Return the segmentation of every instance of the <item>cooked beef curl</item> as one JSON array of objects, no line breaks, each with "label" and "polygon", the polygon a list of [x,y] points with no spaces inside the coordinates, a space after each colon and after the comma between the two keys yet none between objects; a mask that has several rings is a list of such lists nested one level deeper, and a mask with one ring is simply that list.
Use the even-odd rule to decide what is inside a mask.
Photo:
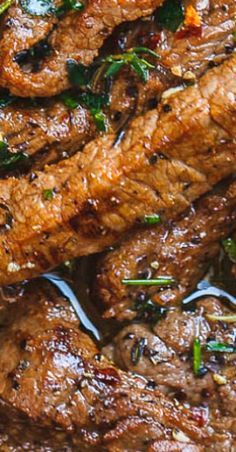
[{"label": "cooked beef curl", "polygon": [[[221,429],[224,446],[215,444],[212,450],[217,450],[231,451],[235,446],[236,382],[236,353],[209,352],[204,349],[213,341],[225,344],[235,345],[236,332],[235,323],[226,323],[211,319],[208,315],[218,316],[235,314],[224,303],[213,297],[209,297],[199,301],[195,311],[183,312],[177,309],[171,310],[164,317],[151,327],[141,323],[132,324],[124,328],[118,335],[110,346],[106,346],[103,351],[122,368],[142,375],[152,380],[157,386],[162,391],[180,400],[205,409],[209,409],[210,417],[210,423],[214,428]],[[193,368],[193,344],[196,337],[200,339],[202,351],[202,365],[198,376],[194,375]],[[143,346],[139,358],[135,360],[135,351],[141,342]]]},{"label": "cooked beef curl", "polygon": [[[60,437],[62,446],[67,438],[79,450],[87,450],[122,451],[125,444],[129,445],[128,451],[146,451],[153,441],[174,441],[174,429],[180,429],[190,443],[209,443],[213,433],[208,431],[205,420],[202,428],[202,420],[196,419],[196,414],[190,410],[177,406],[159,392],[148,387],[147,380],[118,370],[112,363],[102,356],[88,335],[81,331],[80,326],[67,301],[58,295],[49,284],[42,281],[20,287],[18,301],[1,309],[0,396],[3,403],[0,407],[0,412],[11,418],[9,432],[13,429],[12,424],[16,423],[25,441],[31,432],[31,423],[37,428],[45,428],[48,436],[51,430],[51,441],[55,433],[55,445]],[[44,440],[43,430],[36,436],[35,441]]]},{"label": "cooked beef curl", "polygon": [[0,283],[5,284],[31,277],[71,257],[97,252],[112,244],[146,214],[160,212],[163,218],[173,216],[184,210],[191,201],[206,191],[220,179],[234,171],[236,167],[235,124],[235,94],[236,88],[235,67],[236,55],[221,66],[210,71],[195,86],[190,87],[168,99],[170,111],[166,113],[162,103],[157,109],[133,121],[123,142],[114,144],[115,134],[108,134],[88,144],[82,153],[78,153],[69,159],[45,168],[45,172],[36,172],[34,179],[24,177],[18,180],[13,177],[1,182],[2,232],[0,250]]},{"label": "cooked beef curl", "polygon": [[[25,107],[18,104],[10,105],[0,109],[0,128],[2,137],[8,145],[9,151],[13,153],[18,152],[23,152],[28,158],[26,162],[27,169],[42,169],[45,165],[67,157],[78,150],[96,135],[96,127],[87,108],[80,106],[72,110],[68,108],[61,102],[52,100],[47,107],[42,105]],[[22,169],[21,167],[16,165],[17,172]],[[4,171],[4,167],[0,169]]]},{"label": "cooked beef curl", "polygon": [[[139,44],[144,44],[153,48],[160,56],[160,60],[156,67],[156,70],[150,72],[150,76],[147,84],[140,84],[136,77],[131,77],[130,71],[123,71],[122,76],[115,80],[113,89],[111,95],[111,110],[126,113],[130,111],[133,99],[131,94],[130,85],[132,83],[137,92],[136,99],[136,112],[142,113],[149,108],[151,103],[159,100],[162,92],[169,87],[177,85],[187,80],[186,76],[192,74],[193,80],[203,74],[210,65],[218,64],[225,59],[226,55],[233,51],[235,44],[233,33],[235,29],[235,23],[236,5],[234,0],[229,0],[225,2],[222,0],[210,0],[203,5],[201,1],[197,0],[187,0],[184,2],[185,8],[190,5],[194,7],[201,19],[201,24],[200,31],[197,36],[192,32],[181,38],[180,34],[158,29],[157,21],[144,22],[140,27],[140,31],[135,34],[134,42],[131,38],[126,37],[126,48],[132,47]],[[156,46],[152,43],[157,41]]]},{"label": "cooked beef curl", "polygon": [[[105,39],[112,31],[114,27],[125,21],[132,21],[150,14],[161,4],[161,0],[114,0],[110,1],[104,0],[87,0],[86,6],[82,12],[71,12],[64,14],[60,20],[54,16],[43,18],[27,14],[17,0],[6,14],[3,25],[3,34],[0,44],[0,85],[9,89],[13,94],[24,97],[37,96],[52,96],[70,87],[66,67],[66,61],[70,58],[87,65],[93,61]],[[40,69],[36,72],[23,71],[17,63],[17,54],[30,48],[47,37],[51,52],[44,60]]]},{"label": "cooked beef curl", "polygon": [[[107,309],[104,317],[115,317],[120,320],[134,318],[137,314],[134,308],[137,300],[150,300],[164,306],[180,304],[184,297],[194,289],[198,281],[203,277],[214,258],[218,255],[220,248],[220,240],[227,236],[236,226],[236,181],[227,185],[217,193],[211,193],[200,199],[176,221],[142,230],[133,234],[122,243],[120,247],[99,259],[97,266],[98,270],[96,288],[96,293]],[[145,287],[139,286],[126,286],[122,283],[122,279],[130,279],[155,278],[162,275],[171,276],[177,281],[173,287],[160,289],[156,286]]]},{"label": "cooked beef curl", "polygon": [[[160,34],[156,20],[141,22],[136,26],[138,31],[133,35],[132,27],[125,33],[121,31],[111,39],[122,40],[126,43],[125,49],[138,45],[144,41],[154,37],[159,37],[155,50],[161,56],[161,65],[157,66],[156,70],[150,72],[149,80],[144,84],[128,70],[122,71],[112,85],[110,96],[110,117],[117,117],[121,114],[121,118],[118,124],[114,121],[114,127],[119,127],[135,108],[134,114],[138,115],[149,109],[151,105],[159,100],[164,90],[179,84],[184,80],[185,74],[191,71],[197,79],[207,68],[210,62],[218,62],[224,60],[228,55],[229,49],[233,49],[234,44],[233,40],[234,18],[236,11],[236,6],[234,0],[212,0],[210,8],[208,4],[198,12],[202,21],[201,35],[197,37],[193,34],[186,39],[179,39],[178,35],[164,30]],[[46,163],[52,163],[74,153],[95,136],[97,132],[94,123],[86,108],[81,106],[73,110],[66,107],[57,99],[43,102],[35,106],[31,106],[19,101],[0,109],[0,128],[2,137],[8,144],[9,152],[24,152],[28,157],[26,170],[33,168],[42,169]],[[188,4],[198,8],[198,2],[191,0]],[[174,75],[177,66],[181,72],[179,76]],[[227,6],[227,11],[223,11],[222,5]]]}]

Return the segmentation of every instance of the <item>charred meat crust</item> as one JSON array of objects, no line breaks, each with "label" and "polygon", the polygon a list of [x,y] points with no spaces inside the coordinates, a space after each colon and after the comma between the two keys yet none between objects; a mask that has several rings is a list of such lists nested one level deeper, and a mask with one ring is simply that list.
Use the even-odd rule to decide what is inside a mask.
[{"label": "charred meat crust", "polygon": [[[136,299],[151,299],[158,304],[166,306],[180,304],[184,297],[193,290],[197,283],[204,275],[212,260],[218,255],[220,248],[220,240],[227,236],[236,225],[236,181],[217,193],[209,194],[197,201],[195,205],[182,215],[177,221],[137,232],[123,242],[119,248],[100,259],[97,265],[98,269],[96,290],[97,294],[107,309],[104,317],[115,317],[119,319],[131,318],[138,314],[133,310]],[[139,279],[142,274],[147,274],[151,279],[161,275],[171,276],[177,281],[174,287],[159,290],[155,287],[128,287],[122,284],[122,279]]]},{"label": "charred meat crust", "polygon": [[[114,27],[125,21],[132,21],[150,14],[163,2],[159,0],[108,0],[87,0],[85,9],[81,12],[70,12],[64,15],[59,21],[53,16],[45,18],[32,17],[23,12],[18,1],[8,11],[3,26],[3,35],[0,45],[0,85],[7,88],[16,95],[25,97],[34,96],[52,96],[68,88],[69,84],[66,68],[66,59],[72,58],[87,65],[93,61],[105,39],[112,31]],[[51,55],[46,58],[40,70],[35,73],[23,72],[14,58],[17,53],[30,48],[41,40],[47,37],[51,32],[48,42],[52,49]]]},{"label": "charred meat crust", "polygon": [[[163,112],[163,105],[133,122],[123,142],[117,146],[113,146],[114,134],[108,134],[88,144],[84,151],[59,164],[46,167],[44,172],[36,172],[36,177],[32,182],[27,176],[20,179],[10,178],[0,183],[1,203],[7,206],[12,218],[12,227],[1,234],[0,254],[1,258],[0,283],[6,284],[33,276],[71,257],[97,252],[112,244],[134,225],[137,220],[154,211],[162,214],[163,218],[177,215],[187,207],[189,203],[205,192],[219,180],[235,171],[236,160],[235,155],[235,92],[236,88],[235,69],[236,56],[232,56],[228,61],[221,66],[213,69],[203,76],[199,83],[168,99],[172,110],[168,113]],[[50,200],[44,193],[50,191]]]},{"label": "charred meat crust", "polygon": [[[74,444],[92,451],[95,446],[105,450],[110,450],[117,445],[124,446],[128,440],[131,450],[145,450],[153,440],[172,440],[173,429],[178,428],[184,432],[193,443],[206,442],[210,440],[206,425],[200,429],[191,410],[176,407],[157,390],[148,389],[146,380],[135,376],[129,375],[115,368],[113,364],[99,354],[96,347],[88,336],[80,330],[79,324],[66,301],[57,295],[53,289],[41,281],[36,292],[35,289],[37,283],[26,287],[16,303],[1,310],[0,399],[8,406],[8,416],[12,412],[11,423],[16,418],[16,414],[34,422],[36,426],[54,430],[61,429],[67,437],[73,436]],[[4,404],[0,409],[4,410]]]}]

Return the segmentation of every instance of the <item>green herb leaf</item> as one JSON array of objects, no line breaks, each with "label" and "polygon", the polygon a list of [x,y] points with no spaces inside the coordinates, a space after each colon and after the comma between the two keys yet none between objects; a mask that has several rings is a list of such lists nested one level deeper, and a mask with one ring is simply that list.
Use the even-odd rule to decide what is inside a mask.
[{"label": "green herb leaf", "polygon": [[106,121],[106,117],[104,113],[100,110],[95,109],[91,109],[90,111],[96,125],[98,130],[101,131],[105,132],[107,130]]},{"label": "green herb leaf", "polygon": [[222,241],[224,249],[230,260],[234,263],[236,263],[236,241],[231,238],[228,238]]},{"label": "green herb leaf", "polygon": [[145,215],[143,221],[143,223],[149,225],[153,225],[161,223],[161,219],[159,215],[157,214],[154,214],[150,215]]},{"label": "green herb leaf", "polygon": [[6,0],[0,4],[0,15],[4,13],[10,6],[11,5],[13,0]]},{"label": "green herb leaf", "polygon": [[151,55],[152,57],[159,58],[159,55],[149,49],[145,47],[135,47],[122,54],[114,55],[109,55],[104,61],[110,64],[108,68],[105,73],[105,78],[110,77],[116,75],[124,65],[130,65],[131,67],[137,74],[143,82],[147,81],[149,73],[149,69],[153,69],[155,66],[144,59],[138,56],[139,53],[143,53]]},{"label": "green herb leaf", "polygon": [[120,60],[121,61],[116,61],[112,62],[110,66],[108,67],[107,71],[106,71],[104,76],[107,78],[107,77],[111,77],[117,74],[124,65],[125,63],[124,61]]},{"label": "green herb leaf", "polygon": [[174,278],[166,276],[162,276],[154,279],[124,279],[122,280],[122,284],[132,286],[141,286],[139,285],[148,286],[162,286],[160,287],[169,286],[175,284],[176,282]]},{"label": "green herb leaf", "polygon": [[139,53],[137,54],[142,53],[147,54],[152,56],[157,59],[161,58],[160,57],[160,55],[159,55],[154,51],[146,47],[132,47],[134,48],[130,49],[130,52]]},{"label": "green herb leaf", "polygon": [[79,86],[85,86],[89,83],[91,74],[89,68],[84,65],[83,64],[72,59],[68,59],[67,62],[67,67],[69,78],[70,81],[72,85]]},{"label": "green herb leaf", "polygon": [[133,310],[137,312],[136,319],[139,320],[145,321],[151,323],[155,323],[159,320],[166,314],[167,310],[167,309],[160,306],[156,303],[155,303],[150,299],[142,301],[141,302],[138,298],[135,302]]},{"label": "green herb leaf", "polygon": [[133,365],[137,365],[140,359],[143,354],[145,347],[147,344],[147,339],[142,337],[142,338],[139,339],[135,341],[135,342],[131,349],[131,361]]},{"label": "green herb leaf", "polygon": [[56,15],[59,17],[66,12],[72,10],[77,11],[81,11],[83,10],[85,5],[84,4],[82,1],[74,0],[63,0],[62,5],[57,8],[56,11]]},{"label": "green herb leaf", "polygon": [[46,16],[55,13],[55,9],[53,0],[20,0],[22,8],[29,14],[35,16]]},{"label": "green herb leaf", "polygon": [[60,99],[64,104],[67,107],[71,109],[74,109],[78,107],[79,103],[77,99],[72,95],[66,92],[65,92],[60,95]]},{"label": "green herb leaf", "polygon": [[206,350],[211,352],[232,353],[236,352],[236,347],[233,345],[232,345],[225,343],[220,343],[216,341],[209,341],[206,345]]},{"label": "green herb leaf", "polygon": [[15,169],[18,165],[23,163],[28,159],[27,155],[21,152],[13,153],[8,150],[8,146],[4,141],[0,141],[0,170],[10,170],[8,171]]},{"label": "green herb leaf", "polygon": [[162,28],[174,32],[178,29],[184,20],[184,12],[183,5],[181,0],[166,0],[163,5],[157,10],[157,14],[156,16],[158,25]]},{"label": "green herb leaf", "polygon": [[201,344],[199,339],[197,338],[195,338],[193,344],[193,371],[196,376],[198,376],[200,372],[200,370],[202,366],[201,347]]},{"label": "green herb leaf", "polygon": [[54,191],[51,189],[47,189],[43,190],[43,197],[45,200],[49,200],[48,201],[53,199],[54,195]]}]

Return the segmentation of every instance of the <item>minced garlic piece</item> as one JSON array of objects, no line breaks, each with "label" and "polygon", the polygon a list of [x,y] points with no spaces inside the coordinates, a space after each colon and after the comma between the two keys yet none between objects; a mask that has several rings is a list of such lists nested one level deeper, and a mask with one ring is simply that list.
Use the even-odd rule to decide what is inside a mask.
[{"label": "minced garlic piece", "polygon": [[225,376],[218,374],[213,374],[213,380],[219,385],[225,385],[227,382],[227,380]]}]

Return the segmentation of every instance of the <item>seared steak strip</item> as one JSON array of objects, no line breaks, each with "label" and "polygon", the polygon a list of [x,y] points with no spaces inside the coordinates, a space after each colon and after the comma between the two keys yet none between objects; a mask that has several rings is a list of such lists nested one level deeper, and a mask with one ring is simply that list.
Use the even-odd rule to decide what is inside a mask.
[{"label": "seared steak strip", "polygon": [[[210,352],[205,349],[212,343],[225,344],[235,347],[235,323],[228,323],[211,319],[220,316],[236,315],[223,302],[211,296],[198,302],[195,311],[183,312],[177,309],[171,310],[160,320],[150,328],[147,324],[138,323],[129,325],[122,330],[113,341],[111,345],[104,347],[103,352],[122,369],[134,372],[152,380],[161,391],[173,397],[199,407],[207,406],[212,424],[217,425],[226,444],[219,446],[216,441],[215,450],[231,451],[236,440],[233,424],[236,412],[236,348],[234,353]],[[193,374],[193,344],[197,337],[200,341],[202,361],[198,376]],[[136,363],[132,358],[134,349],[141,340],[146,343]]]},{"label": "seared steak strip", "polygon": [[[17,415],[32,421],[37,425],[53,431],[60,429],[64,432],[64,438],[72,436],[71,440],[79,450],[93,450],[97,446],[101,451],[114,450],[122,450],[128,440],[130,451],[145,451],[152,441],[174,440],[173,431],[178,427],[187,437],[186,441],[201,443],[210,440],[205,424],[201,429],[199,420],[195,420],[194,413],[182,407],[178,408],[158,391],[148,388],[147,380],[119,371],[114,365],[101,355],[89,336],[80,330],[79,323],[66,300],[58,296],[55,290],[46,283],[34,281],[33,285],[20,288],[18,301],[1,310],[0,355],[0,397],[7,405],[9,415],[12,410],[12,423]],[[0,411],[7,409],[0,406]],[[129,437],[134,438],[130,443]]]},{"label": "seared steak strip", "polygon": [[[201,199],[185,213],[183,217],[173,223],[157,226],[139,231],[123,242],[119,248],[108,254],[98,262],[97,289],[100,298],[108,309],[105,314],[106,317],[115,317],[119,319],[132,318],[137,314],[134,309],[135,301],[140,298],[145,299],[151,298],[154,302],[164,305],[180,304],[184,297],[193,290],[197,283],[204,275],[212,260],[218,255],[220,248],[220,240],[228,235],[232,229],[236,227],[236,181],[231,186],[226,188],[218,194],[210,194]],[[176,280],[176,284],[173,288],[159,289],[155,286],[146,287],[140,286],[128,287],[121,283],[123,279],[140,279],[142,274],[153,280],[159,275],[170,275]]]},{"label": "seared steak strip", "polygon": [[[199,12],[202,20],[201,36],[190,35],[187,39],[179,39],[178,35],[164,30],[159,34],[157,22],[153,20],[142,22],[135,26],[139,30],[138,35],[132,36],[132,29],[125,33],[126,49],[142,44],[142,40],[157,35],[158,41],[155,50],[161,57],[161,67],[159,64],[155,71],[151,71],[147,83],[142,83],[128,70],[123,70],[113,83],[110,95],[109,115],[111,119],[121,116],[118,122],[112,121],[114,129],[119,129],[121,123],[125,123],[127,116],[131,115],[134,108],[134,116],[142,113],[159,100],[164,90],[182,83],[186,74],[191,71],[194,77],[198,78],[207,68],[210,62],[218,62],[224,60],[228,55],[229,49],[233,49],[234,44],[233,40],[234,18],[236,11],[236,6],[234,0],[211,0],[211,7],[207,6]],[[9,152],[23,152],[29,157],[27,168],[43,168],[45,164],[54,162],[77,151],[96,134],[94,122],[85,108],[80,107],[71,111],[57,100],[50,100],[46,105],[41,101],[39,105],[34,107],[19,105],[19,101],[0,110],[0,129],[2,136],[8,144]],[[125,39],[121,31],[116,38],[118,42]],[[197,8],[199,3],[193,0],[189,4]],[[179,76],[173,75],[177,67],[180,72]],[[222,5],[227,6],[226,11],[222,9]],[[146,45],[150,45],[149,40]]]},{"label": "seared steak strip", "polygon": [[[225,59],[226,55],[233,51],[235,44],[233,33],[235,30],[235,23],[236,5],[234,0],[230,0],[226,2],[222,0],[211,0],[207,2],[204,8],[199,0],[184,1],[185,7],[190,5],[194,7],[201,19],[201,30],[198,36],[190,33],[187,37],[181,38],[178,33],[173,33],[166,30],[158,31],[157,21],[144,22],[140,30],[140,33],[135,35],[135,42],[127,38],[127,47],[144,44],[148,46],[151,45],[160,56],[160,63],[157,67],[156,71],[151,71],[149,81],[145,84],[140,84],[137,79],[133,76],[133,86],[137,88],[137,103],[136,112],[142,113],[146,109],[150,109],[150,104],[160,99],[162,92],[171,86],[174,86],[188,80],[187,76],[198,78],[205,72],[208,66],[218,64]],[[111,94],[111,110],[122,112],[126,112],[130,110],[130,105],[132,101],[132,92],[130,85],[132,80],[130,71],[123,71],[122,76],[117,79],[114,83],[114,88]],[[155,47],[152,45],[155,38],[157,42]]]},{"label": "seared steak strip", "polygon": [[[25,97],[34,96],[52,96],[68,88],[69,84],[66,67],[67,58],[71,58],[81,62],[86,65],[90,64],[97,55],[100,47],[115,27],[125,21],[132,21],[149,15],[163,2],[159,0],[114,0],[110,1],[104,0],[87,0],[85,9],[81,12],[70,12],[66,14],[58,21],[54,16],[44,19],[28,15],[22,10],[17,1],[9,10],[3,24],[4,29],[2,39],[0,43],[0,85],[7,88],[16,95]],[[47,37],[51,31],[48,42],[53,52],[46,58],[39,71],[30,73],[22,71],[15,58],[17,54],[30,48],[41,40]]]},{"label": "seared steak strip", "polygon": [[89,112],[85,107],[79,106],[72,110],[64,105],[62,102],[52,100],[48,102],[49,106],[41,105],[34,107],[26,107],[13,104],[0,109],[0,129],[2,137],[8,145],[9,152],[15,153],[22,152],[28,157],[27,163],[29,168],[33,168],[42,169],[45,165],[67,157],[77,151],[97,134],[96,126]]},{"label": "seared steak strip", "polygon": [[[3,226],[0,247],[0,284],[5,284],[35,275],[71,257],[100,251],[117,240],[140,219],[146,214],[157,212],[162,214],[163,219],[176,215],[185,209],[191,201],[205,192],[220,179],[234,171],[236,167],[235,118],[236,103],[235,98],[236,87],[235,66],[236,56],[234,56],[221,66],[210,71],[196,85],[185,90],[168,99],[168,114],[162,104],[158,108],[135,120],[132,124],[124,140],[119,145],[113,146],[115,134],[108,134],[88,144],[82,153],[77,154],[69,159],[45,168],[44,172],[37,172],[33,181],[26,176],[18,180],[10,178],[0,183]],[[6,208],[11,219],[11,224],[6,224]]]}]

